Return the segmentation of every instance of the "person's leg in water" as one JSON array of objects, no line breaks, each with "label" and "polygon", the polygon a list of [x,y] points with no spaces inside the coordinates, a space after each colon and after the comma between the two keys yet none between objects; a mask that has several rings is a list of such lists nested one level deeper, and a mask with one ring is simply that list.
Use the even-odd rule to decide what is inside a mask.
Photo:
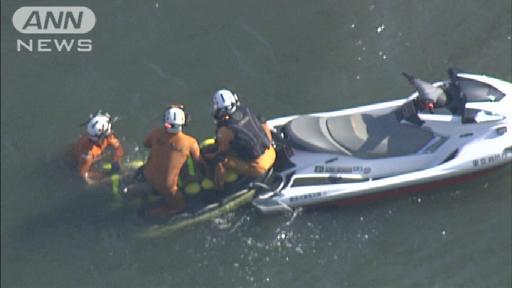
[{"label": "person's leg in water", "polygon": [[130,197],[143,197],[151,194],[154,190],[152,186],[148,183],[145,177],[143,172],[144,166],[141,166],[135,171],[133,175],[128,175],[125,179],[131,180],[130,183],[126,183],[126,188],[125,186],[124,192]]},{"label": "person's leg in water", "polygon": [[155,218],[168,218],[173,216],[185,210],[186,208],[186,204],[184,198],[182,194],[178,189],[178,175],[176,175],[171,183],[172,187],[169,194],[162,194],[163,199],[163,203],[155,207],[148,209],[145,214],[150,217]]},{"label": "person's leg in water", "polygon": [[168,218],[173,216],[185,210],[186,206],[184,199],[181,192],[177,191],[171,195],[167,195],[163,196],[161,203],[155,207],[150,208],[146,210],[145,215],[154,218]]}]

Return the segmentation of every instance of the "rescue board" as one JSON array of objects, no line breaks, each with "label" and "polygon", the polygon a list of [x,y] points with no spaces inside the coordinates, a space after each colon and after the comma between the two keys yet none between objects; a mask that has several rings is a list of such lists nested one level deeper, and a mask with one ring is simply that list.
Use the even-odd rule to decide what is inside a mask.
[{"label": "rescue board", "polygon": [[[152,238],[166,236],[171,234],[179,230],[193,225],[209,221],[219,217],[224,214],[231,212],[244,205],[251,202],[257,190],[250,185],[251,180],[245,177],[242,177],[233,171],[227,170],[224,176],[226,188],[223,192],[215,190],[213,181],[206,176],[205,172],[197,168],[192,159],[188,158],[180,175],[179,186],[187,203],[187,210],[169,219],[162,223],[154,224],[136,233],[136,236],[144,238]],[[112,184],[113,208],[136,205],[142,208],[149,206],[156,203],[161,199],[159,195],[152,195],[139,199],[128,201],[123,197],[122,178],[119,174],[112,174],[111,179]],[[123,163],[123,171],[134,171],[143,165],[145,161],[139,160],[134,160]],[[203,141],[200,146],[203,150],[213,146],[216,142],[211,138]],[[104,171],[111,171],[111,165],[108,163],[103,166]]]},{"label": "rescue board", "polygon": [[136,235],[141,238],[153,238],[167,236],[181,229],[197,224],[206,222],[214,219],[222,215],[233,211],[251,201],[255,195],[256,189],[252,188],[248,188],[240,191],[228,197],[220,202],[209,205],[195,213],[188,213],[180,214],[172,218],[166,223],[152,226]]}]

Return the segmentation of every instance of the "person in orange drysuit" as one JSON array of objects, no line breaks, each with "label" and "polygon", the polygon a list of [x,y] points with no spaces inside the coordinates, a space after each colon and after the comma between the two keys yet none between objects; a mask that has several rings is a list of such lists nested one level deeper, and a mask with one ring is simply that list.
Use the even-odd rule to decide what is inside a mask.
[{"label": "person in orange drysuit", "polygon": [[79,173],[86,182],[87,184],[92,185],[99,183],[109,176],[102,172],[94,169],[92,169],[94,163],[103,158],[108,148],[113,148],[114,152],[112,159],[112,172],[119,172],[120,168],[120,161],[124,153],[124,150],[119,140],[112,131],[112,117],[107,113],[104,114],[98,113],[87,122],[87,133],[80,138],[76,146],[76,155]]},{"label": "person in orange drysuit", "polygon": [[137,190],[147,192],[154,190],[163,196],[163,202],[160,206],[154,207],[146,211],[146,215],[156,218],[169,217],[181,212],[186,208],[186,204],[182,194],[178,188],[178,179],[181,169],[190,155],[196,161],[202,163],[199,146],[196,139],[184,133],[183,130],[187,123],[187,118],[183,106],[179,105],[172,105],[165,110],[163,121],[163,127],[154,128],[145,139],[144,146],[151,150],[146,163],[136,173],[135,179],[139,182]]}]

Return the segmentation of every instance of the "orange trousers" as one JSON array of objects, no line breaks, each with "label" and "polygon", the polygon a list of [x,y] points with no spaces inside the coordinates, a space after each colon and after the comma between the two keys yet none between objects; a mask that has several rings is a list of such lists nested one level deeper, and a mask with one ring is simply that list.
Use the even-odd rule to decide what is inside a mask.
[{"label": "orange trousers", "polygon": [[271,168],[275,161],[276,157],[276,153],[275,148],[271,147],[265,151],[264,154],[255,160],[248,162],[240,159],[234,156],[227,156],[225,162],[223,162],[224,168],[233,170],[237,173],[253,178],[258,177],[263,175]]}]

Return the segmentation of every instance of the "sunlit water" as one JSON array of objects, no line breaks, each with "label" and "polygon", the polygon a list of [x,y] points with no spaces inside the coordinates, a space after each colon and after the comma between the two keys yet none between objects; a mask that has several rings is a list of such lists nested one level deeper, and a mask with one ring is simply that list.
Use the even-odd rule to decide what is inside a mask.
[{"label": "sunlit water", "polygon": [[267,117],[331,110],[406,97],[412,90],[400,74],[404,70],[430,81],[445,79],[447,67],[454,66],[512,81],[512,10],[510,0],[480,1],[255,1],[251,3],[224,1],[72,1],[65,5],[89,6],[98,19],[95,29],[87,35],[95,45],[92,53],[16,53],[16,39],[29,37],[15,31],[10,20],[17,7],[46,4],[27,1],[2,2],[1,36],[2,172],[1,190],[2,287],[512,287],[511,172],[510,165],[479,179],[425,193],[356,206],[264,216],[248,206],[206,224],[196,225],[164,238],[142,239],[134,236],[148,226],[136,216],[135,208],[112,209],[108,188],[85,189],[63,156],[66,149],[82,132],[81,121],[100,108],[120,117],[114,129],[122,136],[130,158],[138,158],[146,152],[137,149],[150,128],[158,125],[163,107],[172,102],[183,102],[193,115],[188,131],[200,139],[212,135],[214,127],[210,117],[210,94],[221,86],[235,90],[245,104]]}]

